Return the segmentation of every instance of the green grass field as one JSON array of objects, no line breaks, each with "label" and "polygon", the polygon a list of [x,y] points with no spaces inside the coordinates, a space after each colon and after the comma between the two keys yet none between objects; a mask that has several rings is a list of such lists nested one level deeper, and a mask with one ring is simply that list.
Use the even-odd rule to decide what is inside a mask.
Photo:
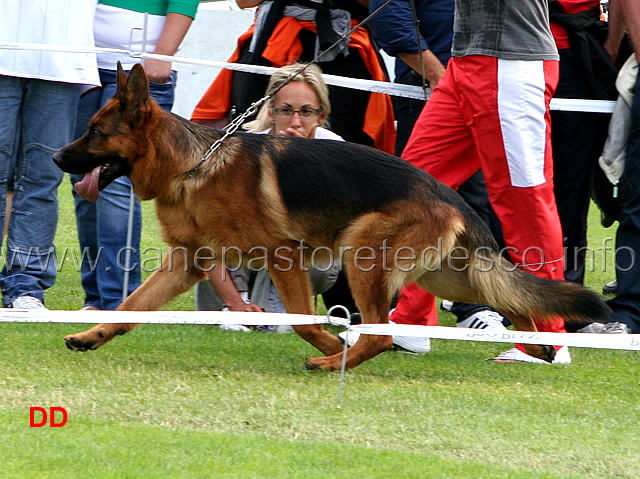
[{"label": "green grass field", "polygon": [[[339,374],[305,371],[304,358],[318,353],[295,335],[231,332],[205,326],[143,326],[92,353],[73,353],[64,347],[62,336],[84,328],[74,324],[1,324],[0,347],[0,477],[221,478],[640,478],[640,356],[635,352],[572,348],[572,365],[496,364],[484,361],[509,347],[503,344],[434,340],[429,355],[417,356],[395,352],[385,353],[346,373],[342,403],[337,402]],[[45,297],[49,309],[79,309],[83,304],[79,276],[72,264],[67,264]],[[615,231],[600,228],[595,211],[591,213],[590,245],[596,252],[587,285],[597,291],[614,276],[610,252],[605,266],[598,250]],[[56,247],[78,247],[69,184],[66,179],[61,189],[61,217]],[[65,407],[69,420],[63,428],[29,428],[29,407]],[[152,204],[145,204],[144,247],[161,247]],[[165,309],[193,310],[193,294],[188,292]],[[441,325],[454,325],[452,316],[442,313]]]}]

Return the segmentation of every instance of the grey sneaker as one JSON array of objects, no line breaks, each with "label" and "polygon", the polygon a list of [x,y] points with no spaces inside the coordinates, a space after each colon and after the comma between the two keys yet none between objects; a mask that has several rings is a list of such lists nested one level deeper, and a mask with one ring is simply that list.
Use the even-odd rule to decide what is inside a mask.
[{"label": "grey sneaker", "polygon": [[608,322],[604,327],[601,332],[607,334],[630,334],[630,327],[625,324],[621,322]]},{"label": "grey sneaker", "polygon": [[41,300],[32,296],[22,296],[15,299],[11,304],[12,308],[19,309],[46,309]]},{"label": "grey sneaker", "polygon": [[603,294],[607,295],[608,294],[616,294],[618,290],[618,286],[617,279],[615,279],[603,285]]},{"label": "grey sneaker", "polygon": [[593,322],[581,328],[576,331],[578,333],[601,333],[605,327],[606,326],[602,323],[597,322]]}]

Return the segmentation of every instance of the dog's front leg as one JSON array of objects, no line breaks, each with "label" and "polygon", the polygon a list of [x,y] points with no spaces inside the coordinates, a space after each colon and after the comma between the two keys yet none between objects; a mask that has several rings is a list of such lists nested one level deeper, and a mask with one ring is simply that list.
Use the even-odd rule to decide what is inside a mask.
[{"label": "dog's front leg", "polygon": [[[178,295],[186,291],[205,275],[197,268],[189,251],[185,249],[170,250],[169,255],[164,258],[161,268],[157,270],[118,307],[117,311],[124,310],[158,310]],[[125,324],[103,323],[83,332],[69,335],[64,338],[66,344],[69,349],[79,351],[95,350],[117,336],[128,332],[137,324]]]},{"label": "dog's front leg", "polygon": [[[345,369],[351,369],[385,351],[389,350],[393,345],[393,341],[392,336],[386,336],[362,334],[354,345],[348,349],[345,365]],[[341,369],[343,360],[344,348],[342,345],[340,351],[333,355],[325,357],[307,358],[305,365],[310,370],[320,369],[328,371],[337,371]],[[360,308],[364,322],[371,323],[371,318],[375,318],[375,322],[383,323],[387,322],[388,308],[386,305],[382,308],[376,308],[376,304],[357,303],[364,306]]]},{"label": "dog's front leg", "polygon": [[[284,259],[282,250],[278,252],[280,257],[272,256],[270,262],[269,274],[288,313],[295,314],[314,314],[311,285],[308,273],[301,270],[299,260],[294,253]],[[293,327],[295,332],[325,355],[332,355],[341,351],[342,347],[337,337],[323,329],[322,325],[298,325]]]},{"label": "dog's front leg", "polygon": [[[388,323],[388,314],[392,293],[389,286],[392,282],[390,278],[391,272],[386,270],[382,262],[383,258],[374,258],[370,264],[364,261],[355,262],[351,253],[346,252],[343,264],[349,283],[350,290],[362,316],[363,323]],[[354,346],[348,349],[345,365],[346,369],[355,368],[360,364],[391,348],[393,344],[392,336],[369,335],[362,334]],[[318,369],[333,371],[340,370],[343,361],[344,349],[342,346],[339,352],[327,357],[307,358],[306,367],[311,370]],[[373,250],[374,242],[367,242],[373,235],[366,233],[361,241],[350,240],[357,246],[353,251],[367,247]]]}]

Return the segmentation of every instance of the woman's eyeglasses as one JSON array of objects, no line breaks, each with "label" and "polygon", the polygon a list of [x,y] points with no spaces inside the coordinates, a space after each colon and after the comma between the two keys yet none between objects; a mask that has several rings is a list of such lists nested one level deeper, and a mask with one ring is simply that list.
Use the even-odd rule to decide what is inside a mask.
[{"label": "woman's eyeglasses", "polygon": [[275,116],[279,116],[287,118],[291,118],[296,112],[303,118],[309,118],[320,115],[323,109],[316,109],[305,107],[299,110],[295,110],[291,108],[287,107],[281,108],[272,108],[272,112]]}]

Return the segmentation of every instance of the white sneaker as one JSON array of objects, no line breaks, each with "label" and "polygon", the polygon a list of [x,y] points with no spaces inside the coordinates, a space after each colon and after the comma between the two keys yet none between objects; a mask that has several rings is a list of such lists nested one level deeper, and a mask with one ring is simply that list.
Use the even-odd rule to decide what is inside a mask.
[{"label": "white sneaker", "polygon": [[539,364],[571,364],[571,359],[568,346],[563,346],[556,351],[556,355],[552,363],[539,359],[529,355],[515,347],[499,355],[495,358],[489,360],[489,361],[500,362],[525,362]]},{"label": "white sneaker", "polygon": [[358,340],[360,336],[360,333],[343,331],[338,334],[338,336],[342,344],[344,344],[346,340],[349,347],[353,346]]},{"label": "white sneaker", "polygon": [[35,297],[31,296],[22,296],[17,298],[11,303],[11,307],[17,309],[46,309],[42,301]]},{"label": "white sneaker", "polygon": [[426,337],[400,336],[393,336],[393,341],[394,347],[401,350],[405,352],[409,352],[415,354],[425,354],[430,352],[430,338]]},{"label": "white sneaker", "polygon": [[450,313],[453,305],[453,302],[445,299],[441,301],[441,309]]},{"label": "white sneaker", "polygon": [[456,326],[468,328],[492,330],[505,330],[506,328],[502,322],[503,318],[501,314],[495,311],[486,309],[474,313],[464,320],[457,323]]},{"label": "white sneaker", "polygon": [[251,332],[251,329],[245,326],[238,324],[221,324],[219,327],[224,330],[238,331],[243,332]]},{"label": "white sneaker", "polygon": [[[424,354],[430,352],[430,339],[425,337],[399,336],[393,336],[393,343],[395,348],[408,352],[416,354]],[[349,332],[347,336],[346,330],[338,335],[344,345],[345,340],[350,348],[352,346],[358,341],[360,334],[355,332]],[[392,321],[389,321],[390,324],[396,324]]]}]

